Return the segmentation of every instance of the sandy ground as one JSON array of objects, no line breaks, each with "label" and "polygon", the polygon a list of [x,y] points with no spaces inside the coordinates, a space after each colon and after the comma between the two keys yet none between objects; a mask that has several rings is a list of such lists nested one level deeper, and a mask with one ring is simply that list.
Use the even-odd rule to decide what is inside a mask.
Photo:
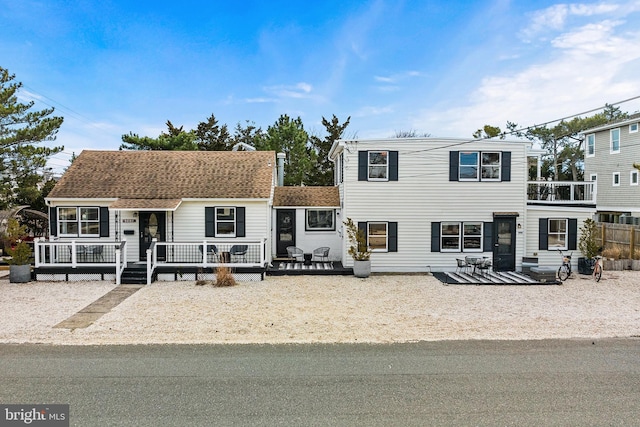
[{"label": "sandy ground", "polygon": [[194,282],[159,282],[144,287],[87,328],[70,330],[53,327],[114,288],[114,284],[99,282],[46,283],[10,284],[7,278],[0,279],[0,343],[43,343],[76,345],[154,343],[327,343],[362,342],[380,343],[468,339],[495,339],[499,340],[571,338],[640,337],[640,272],[605,272],[601,283],[595,283],[590,277],[576,275],[560,286],[486,286],[444,285],[432,276],[389,275],[368,278],[304,276],[268,277],[264,282],[245,282],[230,288],[196,286]]}]

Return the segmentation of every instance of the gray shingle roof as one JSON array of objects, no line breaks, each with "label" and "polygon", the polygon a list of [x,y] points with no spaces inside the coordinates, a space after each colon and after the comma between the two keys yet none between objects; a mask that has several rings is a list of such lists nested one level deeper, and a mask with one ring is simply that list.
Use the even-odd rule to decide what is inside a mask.
[{"label": "gray shingle roof", "polygon": [[321,207],[340,207],[339,187],[319,186],[295,187],[291,186],[285,186],[274,188],[274,206],[289,207],[298,206]]}]

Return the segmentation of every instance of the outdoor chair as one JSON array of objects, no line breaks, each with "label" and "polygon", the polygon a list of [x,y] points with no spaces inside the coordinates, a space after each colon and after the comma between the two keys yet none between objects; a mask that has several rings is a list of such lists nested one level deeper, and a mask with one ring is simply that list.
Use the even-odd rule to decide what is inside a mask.
[{"label": "outdoor chair", "polygon": [[304,254],[303,250],[294,246],[290,246],[286,248],[288,256],[288,258],[294,261],[303,261],[303,258]]},{"label": "outdoor chair", "polygon": [[477,265],[477,269],[479,269],[481,274],[483,275],[488,273],[491,268],[492,264],[490,259],[485,259]]},{"label": "outdoor chair", "polygon": [[457,266],[456,273],[460,273],[462,272],[466,273],[469,271],[468,270],[471,266],[466,260],[457,258]]},{"label": "outdoor chair", "polygon": [[246,256],[248,249],[248,245],[232,245],[229,251],[232,258],[233,260],[233,257],[240,258],[245,262],[246,262]]},{"label": "outdoor chair", "polygon": [[328,247],[319,247],[313,251],[313,259],[319,258],[319,260],[323,262],[328,260],[330,248]]},{"label": "outdoor chair", "polygon": [[[213,261],[217,263],[218,254],[218,250],[216,245],[207,245],[207,255],[213,257]],[[201,255],[203,251],[203,245],[199,245],[198,248]]]}]

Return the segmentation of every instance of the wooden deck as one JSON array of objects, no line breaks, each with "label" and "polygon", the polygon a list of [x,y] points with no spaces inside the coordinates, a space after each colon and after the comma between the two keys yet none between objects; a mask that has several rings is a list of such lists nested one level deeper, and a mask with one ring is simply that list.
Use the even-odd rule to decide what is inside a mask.
[{"label": "wooden deck", "polygon": [[311,265],[305,265],[301,262],[281,261],[274,261],[272,265],[267,270],[267,275],[273,276],[290,275],[353,275],[353,269],[344,267],[341,262],[337,261],[325,262],[312,262]]},{"label": "wooden deck", "polygon": [[524,274],[516,272],[495,272],[491,271],[483,274],[476,273],[454,272],[434,273],[434,276],[442,282],[446,284],[471,285],[560,285],[563,283],[559,280],[545,281],[538,281]]}]

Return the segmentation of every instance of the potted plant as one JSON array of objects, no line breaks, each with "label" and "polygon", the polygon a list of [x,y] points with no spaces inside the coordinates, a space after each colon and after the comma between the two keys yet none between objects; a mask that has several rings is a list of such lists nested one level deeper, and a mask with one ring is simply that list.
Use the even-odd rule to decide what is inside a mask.
[{"label": "potted plant", "polygon": [[351,218],[347,218],[344,224],[346,228],[347,236],[350,242],[348,252],[354,260],[354,274],[356,277],[365,278],[369,276],[371,272],[371,266],[370,262],[371,251],[367,243],[365,234],[363,230],[358,228]]},{"label": "potted plant", "polygon": [[31,267],[30,263],[31,257],[31,248],[22,238],[27,234],[26,227],[20,225],[17,220],[11,218],[8,223],[7,234],[9,246],[6,251],[12,257],[6,261],[10,266],[10,274],[9,278],[11,283],[25,283],[31,281]]},{"label": "potted plant", "polygon": [[579,274],[592,274],[593,268],[591,264],[586,261],[595,257],[601,250],[601,234],[595,221],[591,219],[585,219],[585,220],[580,230],[581,234],[579,239],[578,248],[585,257],[578,258],[578,270]]}]

